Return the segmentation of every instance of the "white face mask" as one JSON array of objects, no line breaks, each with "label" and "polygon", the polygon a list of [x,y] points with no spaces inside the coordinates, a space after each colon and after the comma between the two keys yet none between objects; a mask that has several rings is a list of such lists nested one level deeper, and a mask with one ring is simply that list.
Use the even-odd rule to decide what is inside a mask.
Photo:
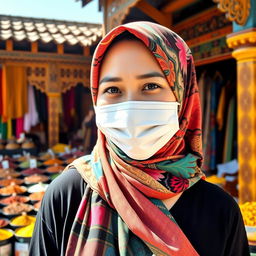
[{"label": "white face mask", "polygon": [[178,107],[179,103],[175,102],[143,101],[128,101],[120,103],[95,107],[96,119],[96,123],[101,132],[117,146],[127,155],[132,159],[143,160],[150,158],[152,156],[168,142],[179,129],[178,112]]}]

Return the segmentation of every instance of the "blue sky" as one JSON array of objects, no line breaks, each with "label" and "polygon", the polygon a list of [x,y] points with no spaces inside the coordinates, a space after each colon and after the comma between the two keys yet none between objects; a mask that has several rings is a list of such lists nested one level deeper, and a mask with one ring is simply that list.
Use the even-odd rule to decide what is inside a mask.
[{"label": "blue sky", "polygon": [[74,0],[0,0],[0,14],[3,15],[23,16],[27,17],[44,18],[55,19],[85,22],[98,23],[102,23],[102,12],[98,12],[98,0],[94,0],[84,7],[81,7],[81,3]]}]

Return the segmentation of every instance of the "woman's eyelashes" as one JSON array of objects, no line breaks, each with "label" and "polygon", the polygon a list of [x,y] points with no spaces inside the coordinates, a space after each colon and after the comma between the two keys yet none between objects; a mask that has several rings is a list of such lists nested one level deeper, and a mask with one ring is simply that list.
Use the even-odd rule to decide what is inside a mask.
[{"label": "woman's eyelashes", "polygon": [[147,83],[143,88],[144,91],[151,91],[161,88],[161,86],[155,83]]},{"label": "woman's eyelashes", "polygon": [[[143,85],[142,89],[139,89],[143,92],[149,92],[154,91],[160,88],[162,88],[159,84],[153,83],[147,83]],[[124,93],[119,87],[115,86],[111,86],[106,88],[105,88],[103,92],[104,93],[106,93],[110,95],[119,95],[123,93]]]},{"label": "woman's eyelashes", "polygon": [[113,94],[120,94],[121,92],[119,88],[114,86],[113,86],[106,88],[104,91],[104,93]]}]

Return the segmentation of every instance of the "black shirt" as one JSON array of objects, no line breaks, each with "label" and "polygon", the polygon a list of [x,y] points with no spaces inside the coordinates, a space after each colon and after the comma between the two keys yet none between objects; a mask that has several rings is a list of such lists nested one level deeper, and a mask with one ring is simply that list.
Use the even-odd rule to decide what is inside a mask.
[{"label": "black shirt", "polygon": [[[201,180],[184,192],[175,204],[170,211],[179,225],[198,253],[202,256],[250,256],[244,225],[239,208],[234,199],[217,186],[202,180]],[[65,255],[66,246],[72,225],[86,186],[86,184],[76,169],[70,169],[59,176],[49,186],[43,199],[41,207],[38,213],[34,231],[30,246],[30,255],[33,256]]]}]

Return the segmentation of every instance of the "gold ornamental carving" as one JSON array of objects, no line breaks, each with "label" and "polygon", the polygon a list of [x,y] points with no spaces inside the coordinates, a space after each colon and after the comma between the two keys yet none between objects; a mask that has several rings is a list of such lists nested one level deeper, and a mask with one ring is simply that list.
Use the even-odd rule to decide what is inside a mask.
[{"label": "gold ornamental carving", "polygon": [[250,0],[213,0],[213,2],[217,3],[220,10],[221,11],[226,13],[228,19],[235,22],[240,25],[245,25],[245,24],[247,21],[250,11]]},{"label": "gold ornamental carving", "polygon": [[117,26],[122,24],[122,22],[128,14],[131,8],[136,5],[136,3],[140,0],[113,0],[107,7],[107,21],[106,30],[107,32],[111,30],[113,28]]}]

